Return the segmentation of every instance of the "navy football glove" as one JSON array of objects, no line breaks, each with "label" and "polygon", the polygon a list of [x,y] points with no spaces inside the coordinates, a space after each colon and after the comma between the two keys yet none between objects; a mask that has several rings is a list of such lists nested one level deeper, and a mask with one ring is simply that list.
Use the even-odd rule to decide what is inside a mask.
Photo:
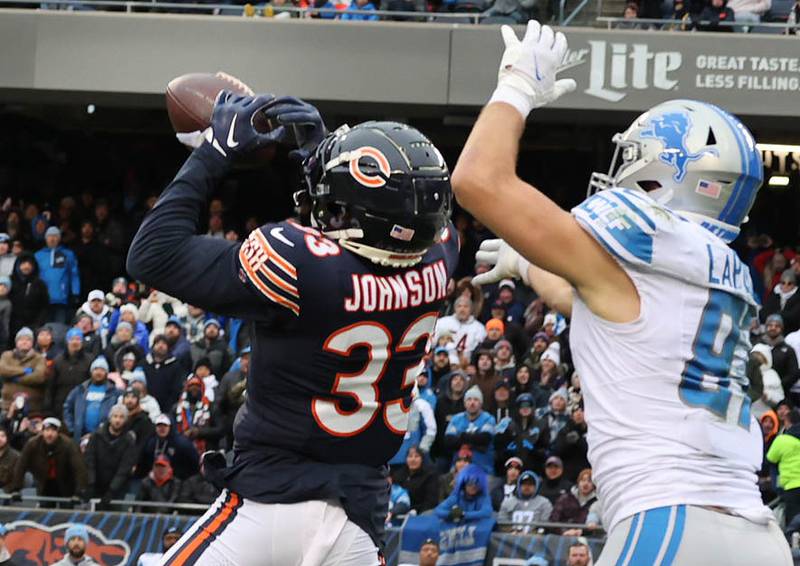
[{"label": "navy football glove", "polygon": [[289,153],[289,158],[301,162],[311,155],[317,146],[327,135],[327,130],[320,114],[316,107],[298,98],[285,96],[273,100],[264,111],[265,116],[271,120],[275,120],[282,126],[288,128],[290,125],[294,133],[295,140],[291,139],[291,135],[286,135],[281,141],[286,144],[296,141],[297,148]]},{"label": "navy football glove", "polygon": [[285,127],[279,127],[267,133],[261,133],[254,127],[254,119],[257,113],[262,110],[274,100],[273,95],[262,95],[254,96],[234,95],[230,91],[224,90],[219,93],[212,115],[211,125],[204,133],[206,141],[222,155],[232,160],[268,145],[281,142],[286,133]]}]

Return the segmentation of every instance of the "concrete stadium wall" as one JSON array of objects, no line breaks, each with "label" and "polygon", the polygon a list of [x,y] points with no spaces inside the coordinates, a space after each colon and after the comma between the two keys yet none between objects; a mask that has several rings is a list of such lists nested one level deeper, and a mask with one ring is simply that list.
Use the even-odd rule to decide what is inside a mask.
[{"label": "concrete stadium wall", "polygon": [[[491,93],[502,48],[497,26],[255,19],[196,15],[141,14],[4,10],[0,12],[0,93],[19,92],[57,96],[61,93],[104,93],[121,94],[143,106],[158,106],[168,80],[186,72],[226,70],[260,91],[297,95],[319,101],[343,103],[424,105],[445,108],[473,108],[481,105]],[[578,92],[558,102],[556,109],[587,111],[639,111],[666,99],[680,97],[712,100],[732,111],[755,116],[797,116],[797,102],[800,91],[800,43],[792,37],[722,34],[616,31],[567,28],[570,47],[563,74],[578,79]]]}]

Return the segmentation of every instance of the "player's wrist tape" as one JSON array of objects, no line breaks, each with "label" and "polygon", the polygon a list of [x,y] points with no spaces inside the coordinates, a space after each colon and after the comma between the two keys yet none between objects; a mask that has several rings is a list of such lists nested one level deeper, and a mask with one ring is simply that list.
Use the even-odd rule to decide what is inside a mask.
[{"label": "player's wrist tape", "polygon": [[530,266],[530,262],[520,255],[518,255],[517,262],[517,268],[521,279],[527,286],[531,286],[529,279],[528,271]]},{"label": "player's wrist tape", "polygon": [[495,102],[502,102],[513,106],[520,114],[525,121],[533,107],[529,96],[519,91],[518,89],[508,85],[499,84],[495,90],[487,104]]}]

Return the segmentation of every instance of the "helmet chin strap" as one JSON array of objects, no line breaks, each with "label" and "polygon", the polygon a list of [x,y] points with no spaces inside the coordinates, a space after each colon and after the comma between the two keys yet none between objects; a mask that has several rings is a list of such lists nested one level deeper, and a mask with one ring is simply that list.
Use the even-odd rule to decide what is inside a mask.
[{"label": "helmet chin strap", "polygon": [[393,252],[377,248],[345,239],[341,239],[337,241],[341,246],[356,254],[366,258],[377,264],[392,267],[410,267],[419,263],[422,259],[424,252],[410,254]]}]

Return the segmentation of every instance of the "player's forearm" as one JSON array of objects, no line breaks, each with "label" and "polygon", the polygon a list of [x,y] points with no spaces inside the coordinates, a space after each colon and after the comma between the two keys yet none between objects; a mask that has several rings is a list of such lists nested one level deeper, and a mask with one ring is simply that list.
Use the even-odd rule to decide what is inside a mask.
[{"label": "player's forearm", "polygon": [[516,175],[515,171],[520,139],[525,125],[521,115],[512,106],[502,103],[493,103],[486,106],[479,117],[463,149],[452,175],[452,186],[459,203],[478,216],[478,208],[486,204],[485,198],[491,197],[497,187]]},{"label": "player's forearm", "polygon": [[527,275],[530,285],[548,306],[566,317],[570,317],[573,297],[573,287],[566,279],[533,265],[529,265]]},{"label": "player's forearm", "polygon": [[201,216],[205,209],[209,197],[215,186],[226,174],[228,167],[227,161],[206,143],[193,152],[170,184],[161,195],[156,205],[148,214],[136,234],[130,248],[127,260],[127,271],[135,278],[148,284],[164,288],[160,281],[162,274],[169,272],[169,262],[180,249],[181,244],[197,233]]}]

